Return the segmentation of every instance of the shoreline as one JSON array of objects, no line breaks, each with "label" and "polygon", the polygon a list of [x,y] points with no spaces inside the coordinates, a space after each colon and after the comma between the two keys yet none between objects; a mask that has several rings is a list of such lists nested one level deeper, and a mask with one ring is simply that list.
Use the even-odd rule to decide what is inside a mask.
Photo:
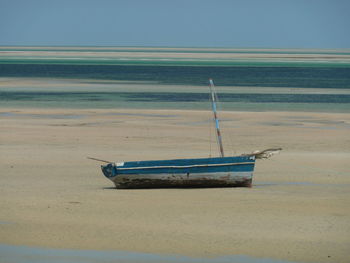
[{"label": "shoreline", "polygon": [[84,259],[85,262],[94,262],[107,263],[112,261],[116,262],[131,263],[152,263],[156,262],[169,263],[198,263],[202,262],[209,263],[222,263],[233,262],[256,263],[260,263],[262,260],[271,263],[296,263],[290,261],[269,259],[267,258],[258,258],[242,255],[229,255],[206,258],[200,257],[194,257],[170,254],[161,254],[143,253],[126,251],[104,250],[83,250],[53,249],[22,246],[13,246],[0,244],[0,250],[3,259],[7,259],[12,262],[19,263],[27,263],[26,258],[30,258],[38,263],[56,260],[60,260],[61,263],[67,262],[68,263],[80,262]]},{"label": "shoreline", "polygon": [[40,47],[20,47],[0,46],[0,64],[23,64],[27,63],[38,64],[76,64],[85,65],[89,64],[112,65],[136,65],[189,66],[258,66],[262,67],[266,66],[317,67],[339,67],[348,68],[350,64],[350,54],[349,49],[285,49],[263,48],[198,48],[144,47]]},{"label": "shoreline", "polygon": [[[168,109],[201,110],[207,110],[211,108],[208,98],[208,86],[158,84],[147,82],[113,81],[106,81],[82,79],[14,78],[0,78],[0,97],[1,108],[40,108],[44,109],[57,108],[88,109],[92,108],[107,109],[157,109],[164,110]],[[349,103],[350,89],[303,88],[232,86],[218,86],[217,90],[219,94],[220,108],[227,111],[252,112],[317,112],[350,113]]]}]

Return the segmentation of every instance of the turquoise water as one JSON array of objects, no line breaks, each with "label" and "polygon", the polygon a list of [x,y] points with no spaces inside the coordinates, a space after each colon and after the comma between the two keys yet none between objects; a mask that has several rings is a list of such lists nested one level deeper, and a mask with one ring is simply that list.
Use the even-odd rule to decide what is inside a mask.
[{"label": "turquoise water", "polygon": [[326,67],[280,67],[228,66],[174,66],[134,65],[92,65],[52,64],[49,63],[45,64],[0,64],[0,77],[28,77],[61,78],[88,79],[111,80],[138,81],[150,81],[162,84],[196,85],[201,86],[207,86],[208,78],[213,78],[217,86],[239,86],[262,87],[309,88],[350,89],[350,68]]},{"label": "turquoise water", "polygon": [[[15,90],[8,88],[5,91],[0,89],[0,105],[3,107],[33,107],[76,108],[108,108],[165,109],[185,109],[210,110],[209,93],[199,92],[187,92],[183,93],[175,92],[101,92],[90,91],[84,92],[69,91],[60,92],[56,91],[46,91],[31,89],[31,91]],[[288,94],[232,93],[221,94],[219,108],[223,110],[264,111],[303,111],[334,112],[350,112],[350,94]]]},{"label": "turquoise water", "polygon": [[176,255],[163,255],[144,253],[117,251],[104,251],[84,250],[50,249],[26,247],[27,246],[15,246],[0,244],[0,262],[13,263],[44,263],[48,262],[53,263],[110,263],[114,262],[123,263],[236,263],[294,263],[290,261],[275,260],[271,259],[257,258],[241,255],[236,255],[208,258],[199,258]]},{"label": "turquoise water", "polygon": [[[194,86],[207,87],[208,78],[214,78],[216,86],[239,87],[254,87],[253,92],[243,89],[239,92],[226,90],[225,94],[219,94],[222,110],[265,111],[307,111],[330,112],[350,112],[350,50],[307,50],[286,50],[274,49],[270,50],[238,49],[198,49],[151,48],[114,47],[109,48],[77,47],[14,47],[10,48],[0,47],[0,79],[13,78],[74,79],[85,80],[88,86],[90,80],[95,80],[94,89],[82,89],[78,91],[68,83],[66,87],[53,89],[49,84],[47,89],[33,87],[20,89],[0,82],[0,106],[7,107],[105,108],[190,109],[209,109],[207,90],[198,92],[184,89],[187,85]],[[122,89],[106,92],[103,87],[108,80],[113,87],[113,81],[123,81],[139,83],[154,83],[152,90],[130,91],[127,85]],[[214,56],[234,53],[253,56],[238,59]],[[325,91],[316,93],[297,93],[294,88],[311,89],[320,89]],[[259,90],[265,87],[274,87],[284,91],[266,93]],[[163,89],[162,85],[182,85],[181,94],[174,86],[173,90]],[[55,51],[55,55],[42,54],[37,51]],[[167,52],[167,56],[155,56],[161,52]],[[124,58],[119,52],[128,54]],[[99,86],[97,80],[105,83]],[[282,54],[293,56],[278,57]],[[7,52],[16,52],[9,56]],[[336,94],[331,92],[337,88]],[[270,56],[262,58],[264,54]],[[294,54],[299,56],[293,59]]]}]

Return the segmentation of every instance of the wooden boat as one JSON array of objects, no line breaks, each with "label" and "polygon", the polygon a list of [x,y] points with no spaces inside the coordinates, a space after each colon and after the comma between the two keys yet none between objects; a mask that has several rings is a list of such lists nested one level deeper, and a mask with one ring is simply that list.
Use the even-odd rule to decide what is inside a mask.
[{"label": "wooden boat", "polygon": [[[175,187],[251,187],[255,162],[256,158],[268,158],[274,152],[282,149],[270,149],[263,151],[258,151],[251,154],[246,154],[238,156],[225,157],[222,142],[216,108],[217,97],[213,82],[210,78],[209,82],[214,120],[216,128],[216,135],[221,157],[209,158],[187,159],[161,160],[126,162],[107,162],[107,164],[101,166],[104,175],[114,183],[116,187],[120,189],[131,188],[152,188]],[[94,158],[89,158],[96,160],[102,161]]]},{"label": "wooden boat", "polygon": [[145,161],[118,163],[111,163],[102,166],[102,170],[105,176],[114,182],[117,188],[147,188],[170,187],[208,187],[251,186],[255,161],[255,156],[242,156],[240,157],[227,157],[191,159],[160,160],[154,161]]}]

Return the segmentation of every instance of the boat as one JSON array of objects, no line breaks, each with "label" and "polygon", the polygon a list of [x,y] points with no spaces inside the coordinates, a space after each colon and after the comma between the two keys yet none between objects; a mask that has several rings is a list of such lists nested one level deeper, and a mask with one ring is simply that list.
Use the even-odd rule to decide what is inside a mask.
[{"label": "boat", "polygon": [[210,95],[216,130],[216,137],[220,154],[219,157],[189,159],[156,160],[142,161],[118,162],[111,162],[89,157],[91,159],[108,163],[101,166],[102,171],[105,176],[115,184],[116,188],[121,189],[155,188],[184,187],[251,187],[256,159],[261,159],[268,158],[273,154],[281,150],[280,148],[254,152],[249,154],[243,154],[239,156],[225,156],[222,141],[217,110],[217,96],[214,85],[213,80],[209,78]]}]

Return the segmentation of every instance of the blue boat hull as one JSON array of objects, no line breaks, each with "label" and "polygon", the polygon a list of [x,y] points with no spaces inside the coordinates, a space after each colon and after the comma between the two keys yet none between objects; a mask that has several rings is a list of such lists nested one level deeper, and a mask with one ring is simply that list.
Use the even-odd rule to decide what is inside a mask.
[{"label": "blue boat hull", "polygon": [[180,187],[251,187],[255,161],[255,156],[239,156],[237,157],[208,158],[192,159],[183,159],[167,160],[147,161],[116,163],[111,163],[101,166],[104,175],[109,179],[114,182],[117,188],[122,189]]}]

